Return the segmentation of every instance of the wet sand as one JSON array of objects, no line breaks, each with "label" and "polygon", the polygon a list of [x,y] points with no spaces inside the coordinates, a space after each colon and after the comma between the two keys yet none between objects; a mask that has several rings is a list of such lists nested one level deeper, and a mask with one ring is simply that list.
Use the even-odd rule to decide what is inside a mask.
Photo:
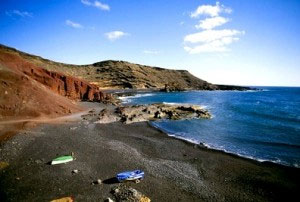
[{"label": "wet sand", "polygon": [[[127,125],[120,123],[104,124],[94,124],[95,118],[91,116],[84,119],[71,120],[67,119],[51,123],[40,123],[35,128],[25,129],[9,139],[0,144],[0,161],[9,162],[8,168],[0,170],[0,201],[48,201],[66,196],[73,196],[76,201],[102,201],[108,197],[113,198],[110,192],[112,187],[116,186],[117,182],[113,178],[118,172],[135,169],[141,169],[145,171],[145,178],[140,184],[127,183],[132,187],[143,193],[153,201],[289,201],[296,197],[300,186],[300,169],[282,166],[271,163],[261,163],[221,152],[207,149],[168,136],[162,132],[152,127],[146,122]],[[60,165],[48,165],[49,161],[58,156],[74,152],[75,161]],[[108,106],[88,103],[89,107],[99,110]],[[105,183],[98,185],[92,185],[93,181],[100,179]],[[80,170],[77,174],[71,174],[74,169]]]}]

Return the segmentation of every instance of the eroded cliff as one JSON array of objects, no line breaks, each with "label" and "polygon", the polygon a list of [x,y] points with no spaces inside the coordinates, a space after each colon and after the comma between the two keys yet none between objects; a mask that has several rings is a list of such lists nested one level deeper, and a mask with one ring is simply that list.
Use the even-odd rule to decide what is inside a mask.
[{"label": "eroded cliff", "polygon": [[80,79],[60,73],[47,70],[30,62],[14,52],[0,48],[0,119],[14,118],[19,117],[34,117],[42,115],[47,116],[52,116],[69,113],[81,110],[81,108],[70,100],[81,100],[103,102],[108,102],[111,98],[110,94],[102,93],[97,86]]}]

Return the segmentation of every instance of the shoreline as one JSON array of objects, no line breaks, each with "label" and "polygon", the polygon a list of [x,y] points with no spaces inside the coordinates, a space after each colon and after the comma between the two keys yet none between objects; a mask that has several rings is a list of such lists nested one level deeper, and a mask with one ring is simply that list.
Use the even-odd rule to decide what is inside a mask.
[{"label": "shoreline", "polygon": [[[160,92],[163,93],[167,93],[167,92],[162,90],[161,88],[147,88],[143,89],[102,89],[100,90],[106,93],[110,93],[119,96],[130,96],[140,94],[152,93],[156,93]],[[252,89],[244,90],[234,90],[236,89],[230,90],[208,90],[188,89],[181,91],[174,91],[168,92],[169,93],[184,92],[203,91],[210,91],[214,92],[215,91],[228,92],[232,91],[237,92],[257,92],[264,91],[263,89],[259,89],[250,87]]]},{"label": "shoreline", "polygon": [[[117,173],[128,170],[141,169],[145,172],[145,178],[140,184],[126,183],[144,194],[153,201],[265,201],[290,200],[297,196],[300,179],[300,173],[298,168],[288,167],[272,163],[259,162],[216,150],[202,147],[181,139],[171,137],[161,130],[152,126],[149,122],[134,123],[126,125],[118,122],[109,124],[94,124],[95,118],[93,116],[70,122],[66,121],[59,123],[41,123],[25,132],[21,132],[4,142],[0,143],[0,160],[9,163],[9,167],[0,171],[0,201],[49,201],[60,197],[71,196],[77,201],[102,201],[108,197],[113,197],[109,191],[119,184],[111,180]],[[54,166],[46,164],[52,159],[60,155],[70,154],[72,151],[77,159],[70,163]],[[100,105],[96,103],[82,103],[96,109],[96,113],[105,107],[114,107],[106,105]],[[100,178],[104,184],[94,185],[90,184]],[[71,172],[75,169],[79,170],[78,175]]]},{"label": "shoreline", "polygon": [[206,146],[206,144],[201,142],[199,143],[193,141],[185,138],[182,138],[178,136],[171,134],[168,133],[162,129],[159,128],[151,124],[149,120],[148,123],[148,125],[159,131],[163,133],[169,137],[174,138],[198,147],[202,149],[210,150],[223,153],[229,155],[233,157],[240,158],[245,160],[249,160],[257,163],[268,164],[273,164],[276,166],[281,166],[285,167],[290,168],[300,169],[300,167],[283,164],[268,160],[259,160],[254,158],[241,155],[240,155],[236,153],[228,152],[221,149],[212,148],[208,146]]},{"label": "shoreline", "polygon": [[[43,124],[58,123],[62,121],[76,121],[80,120],[80,116],[85,114],[93,108],[89,107],[95,104],[100,105],[104,108],[109,107],[113,107],[108,104],[99,103],[93,102],[81,102],[83,101],[77,103],[82,106],[90,106],[85,109],[81,111],[74,113],[56,117],[40,117],[24,119],[19,119],[4,121],[0,121],[0,128],[8,124],[11,125],[15,125],[13,130],[4,131],[0,136],[0,144],[10,138],[22,131],[26,131],[38,126],[38,124]],[[284,167],[300,169],[300,167],[284,164],[277,162],[269,160],[259,159],[253,157],[240,155],[236,153],[230,152],[220,149],[208,147],[203,141],[198,143],[193,141],[186,138],[182,138],[174,134],[170,134],[162,129],[151,124],[151,121],[146,121],[147,125],[171,138],[177,139],[195,146],[195,145],[200,148],[209,150],[219,152],[235,157],[243,159],[252,161],[257,163],[268,164],[273,164],[276,166],[282,166]],[[119,88],[117,91],[123,96],[125,94],[125,98],[133,96],[147,94],[149,93],[162,92],[156,89],[133,89],[135,90],[129,89],[124,89],[122,93]],[[121,104],[129,104],[131,103],[121,102]],[[116,93],[114,89],[112,93]],[[117,98],[120,99],[119,95]],[[175,104],[180,104],[179,102]]]},{"label": "shoreline", "polygon": [[[219,151],[228,154],[242,158],[262,163],[270,163],[283,166],[295,168],[300,168],[300,165],[296,164],[293,164],[279,160],[272,160],[257,158],[250,156],[243,155],[236,153],[224,150],[225,149],[220,149],[211,147],[204,142],[197,142],[197,143],[192,140],[190,140],[187,138],[180,138],[182,137],[175,135],[177,134],[170,134],[166,131],[157,127],[152,124],[149,124],[153,127],[159,130],[169,136],[178,139],[185,141],[190,142],[193,144],[197,144],[207,148],[208,149]],[[132,105],[132,104],[129,99],[135,99],[133,98],[138,97],[151,96],[152,93],[165,93],[167,92],[156,91],[152,91],[150,90],[146,91],[139,89],[135,90],[125,90],[125,92],[119,92],[121,93],[118,99],[122,100],[121,104],[128,105]],[[254,92],[269,91],[265,89],[258,89],[254,90],[250,89],[252,90],[241,91],[233,90],[214,90],[217,91],[222,91],[229,92],[227,91],[246,92]],[[162,102],[165,104],[188,104],[186,103],[174,103]],[[185,92],[192,92],[190,91],[182,91]],[[175,92],[169,92],[172,93],[177,93]],[[206,106],[203,107],[206,108]],[[214,115],[211,116],[214,117]]]},{"label": "shoreline", "polygon": [[223,150],[219,149],[211,148],[210,147],[205,145],[205,143],[199,142],[201,143],[192,142],[194,141],[190,140],[173,135],[168,133],[162,129],[156,127],[149,122],[151,121],[148,121],[147,124],[154,129],[164,134],[168,137],[173,138],[177,140],[179,140],[194,147],[205,150],[215,152],[220,152],[220,153],[228,155],[234,158],[237,158],[252,162],[253,163],[257,163],[258,165],[263,164],[267,165],[283,167],[284,168],[288,168],[299,169],[300,172],[300,167],[287,165],[278,163],[272,161],[266,160],[261,160],[261,161],[254,158],[243,156],[235,153],[227,152]]}]

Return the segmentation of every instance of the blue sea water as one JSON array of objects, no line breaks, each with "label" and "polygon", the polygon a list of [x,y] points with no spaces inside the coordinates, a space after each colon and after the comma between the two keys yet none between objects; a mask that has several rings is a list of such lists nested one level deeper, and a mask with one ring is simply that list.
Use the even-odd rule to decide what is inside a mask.
[{"label": "blue sea water", "polygon": [[134,96],[123,98],[124,103],[137,104],[147,104],[160,102],[171,103],[185,103],[202,105],[213,114],[213,118],[208,120],[204,119],[182,120],[178,121],[164,120],[165,121],[152,122],[152,125],[161,129],[170,135],[179,138],[198,143],[204,143],[207,147],[235,154],[260,161],[271,161],[277,163],[295,167],[300,167],[300,88],[292,87],[261,87],[262,91],[198,91],[167,93],[160,92],[148,94],[139,94]]}]

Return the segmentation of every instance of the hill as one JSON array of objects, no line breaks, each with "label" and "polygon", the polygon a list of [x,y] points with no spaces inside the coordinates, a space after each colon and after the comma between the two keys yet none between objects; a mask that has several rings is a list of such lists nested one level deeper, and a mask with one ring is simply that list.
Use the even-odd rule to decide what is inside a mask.
[{"label": "hill", "polygon": [[13,54],[17,55],[28,62],[52,72],[57,72],[74,77],[86,80],[102,89],[149,89],[153,88],[156,89],[163,89],[167,85],[171,85],[176,84],[177,87],[184,90],[244,90],[248,89],[248,88],[233,86],[223,86],[215,85],[194,76],[185,70],[174,70],[131,63],[124,61],[115,61],[111,60],[99,62],[88,65],[74,65],[55,62],[38,56],[28,54],[6,46],[1,45],[0,49]]}]

